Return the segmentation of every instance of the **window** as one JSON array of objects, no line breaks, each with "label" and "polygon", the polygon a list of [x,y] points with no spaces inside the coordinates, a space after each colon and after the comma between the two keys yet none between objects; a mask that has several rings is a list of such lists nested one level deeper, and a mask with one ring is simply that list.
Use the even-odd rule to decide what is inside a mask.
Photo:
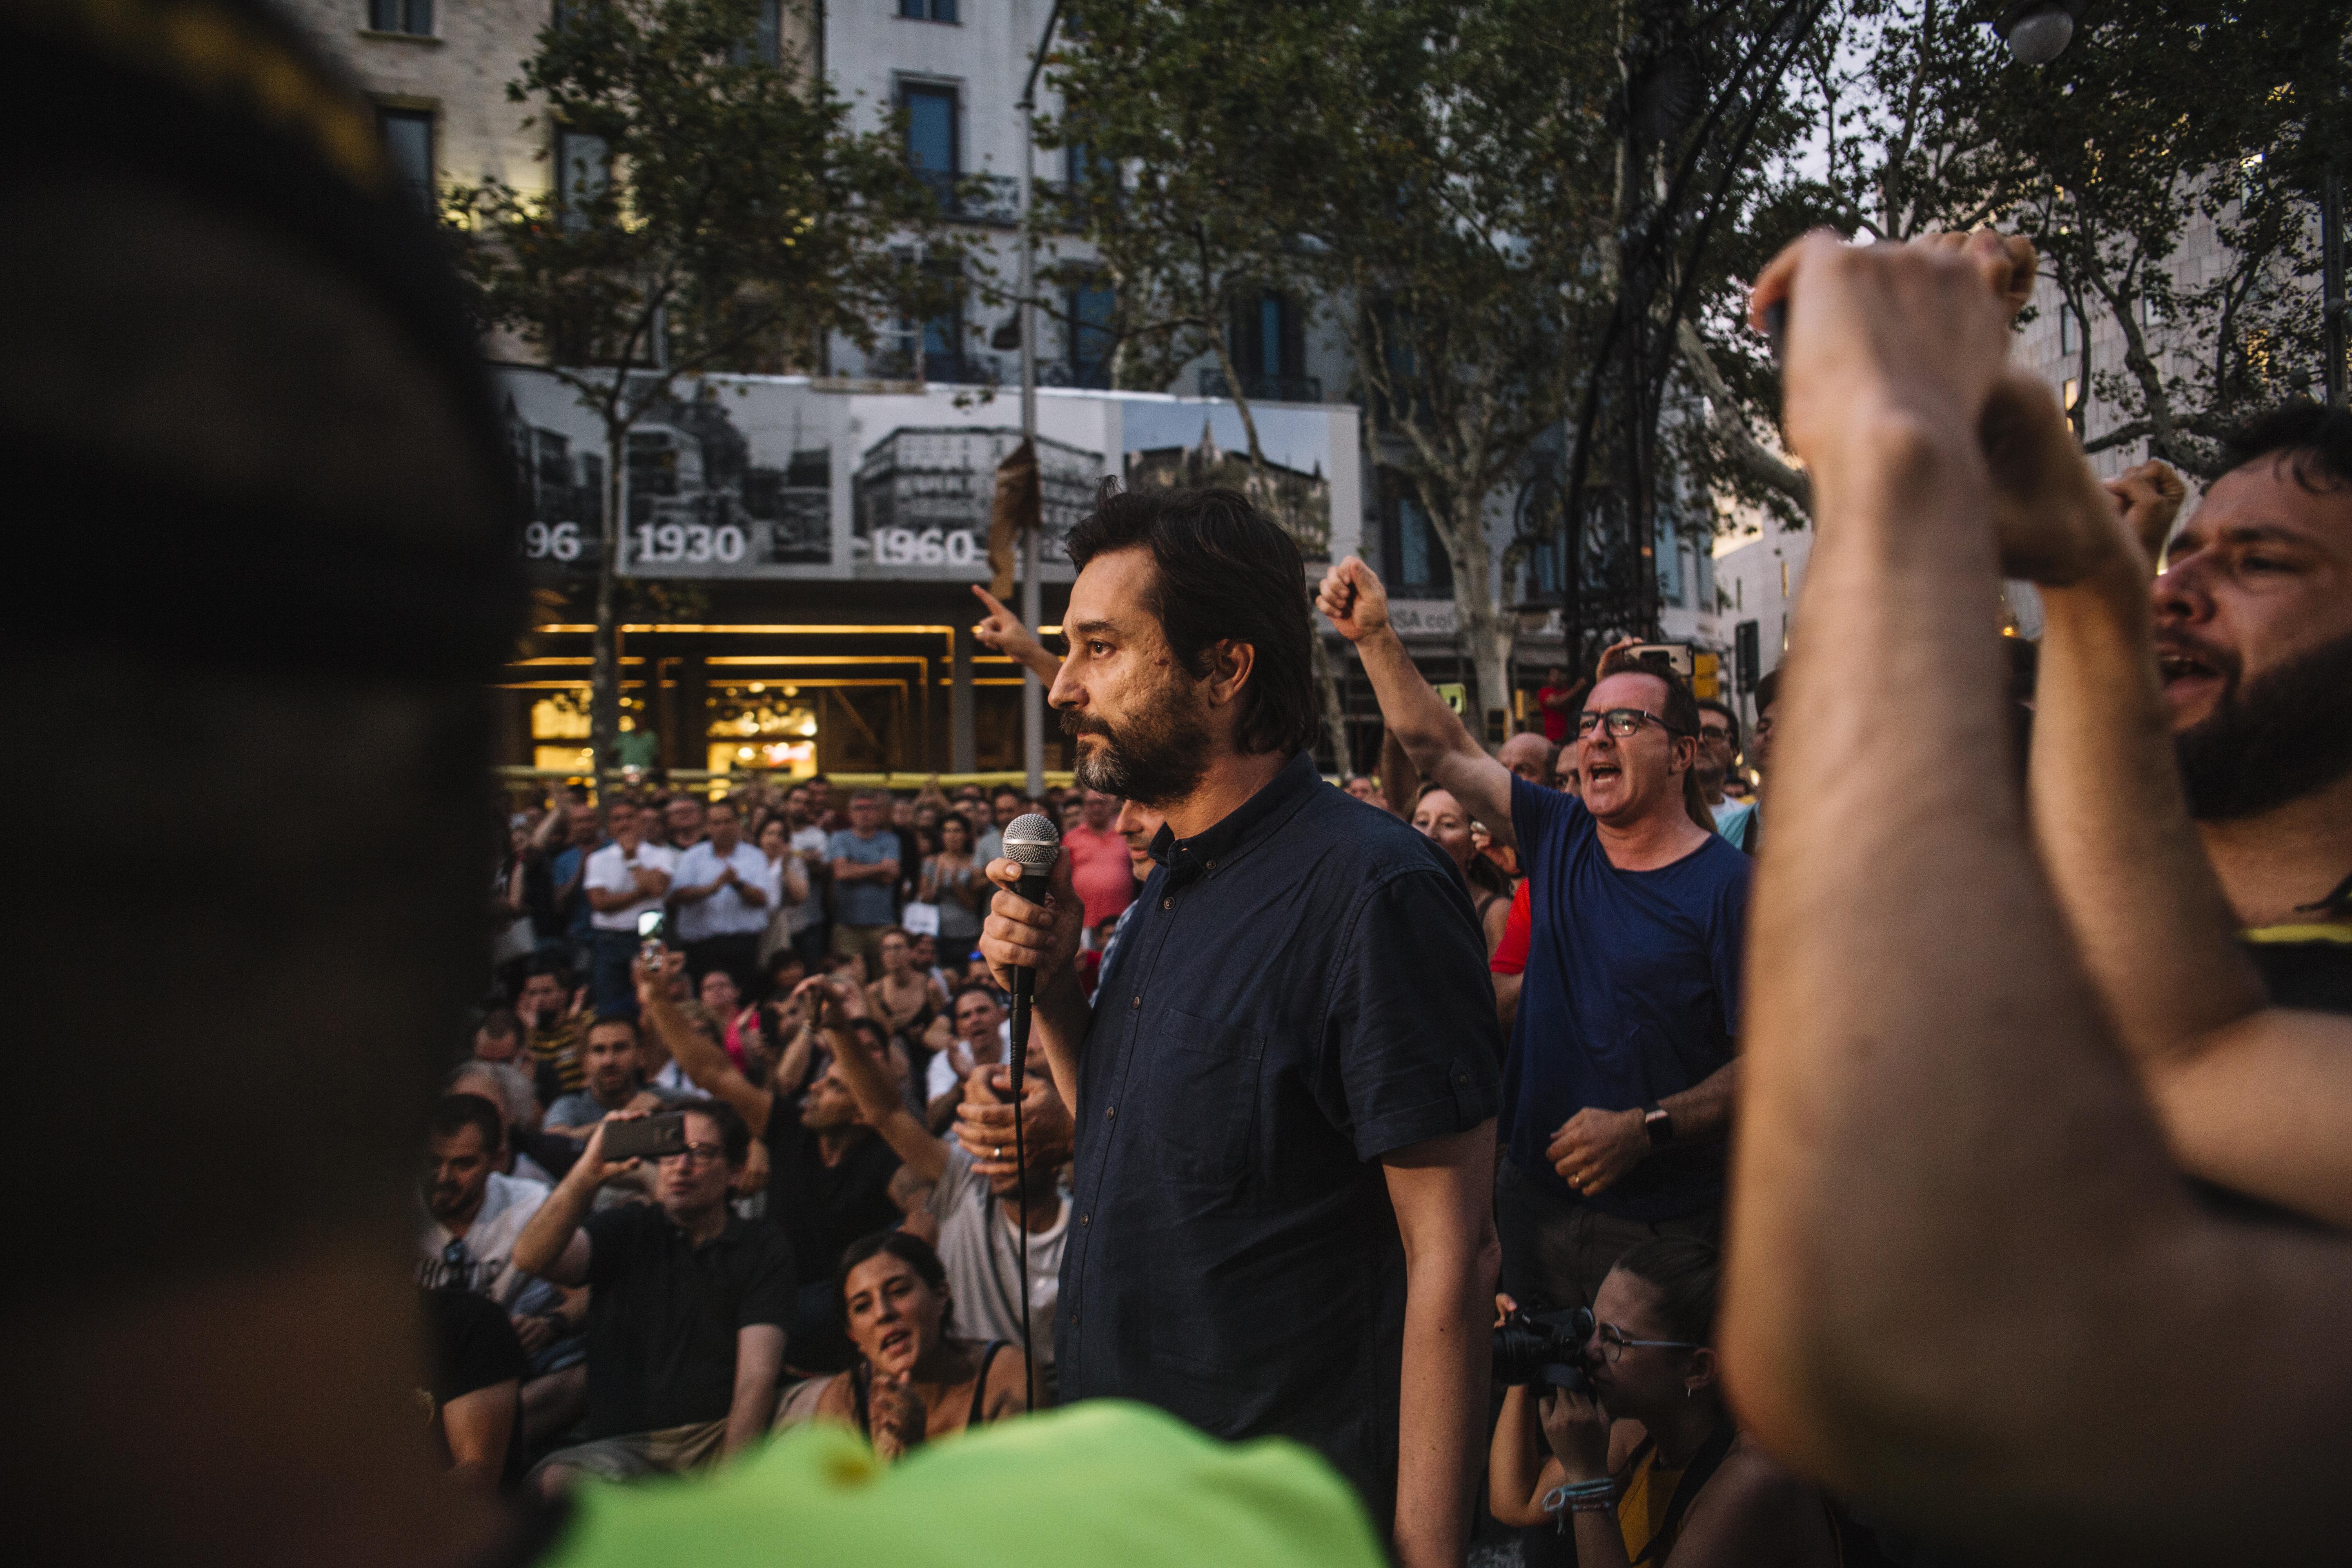
[{"label": "window", "polygon": [[898,0],[898,14],[901,18],[950,24],[958,23],[958,0]]},{"label": "window", "polygon": [[1659,597],[1663,604],[1676,607],[1685,605],[1682,551],[1672,517],[1662,509],[1654,523],[1654,562]]},{"label": "window", "polygon": [[2081,399],[2081,385],[2079,378],[2069,377],[2064,381],[2062,397],[2062,403],[2064,409],[2071,413],[2078,406]]},{"label": "window", "polygon": [[413,191],[418,199],[429,206],[434,203],[436,185],[435,163],[433,115],[429,111],[378,109],[379,131],[397,177]]},{"label": "window", "polygon": [[1281,401],[1319,402],[1320,386],[1305,375],[1303,322],[1297,302],[1286,296],[1270,291],[1237,298],[1232,306],[1228,345],[1247,396]]},{"label": "window", "polygon": [[740,65],[758,63],[777,68],[782,62],[782,0],[761,0],[754,31],[748,44],[740,46],[733,51],[734,63]]},{"label": "window", "polygon": [[1409,597],[1449,596],[1452,590],[1451,563],[1433,525],[1415,498],[1401,489],[1391,489],[1383,519],[1383,561],[1391,573],[1391,589]]},{"label": "window", "polygon": [[610,154],[604,138],[559,129],[555,142],[555,192],[559,207],[564,212],[566,223],[576,226],[585,222],[585,209],[603,196],[610,183]]},{"label": "window", "polygon": [[1067,309],[1066,326],[1070,384],[1076,387],[1108,389],[1110,385],[1111,357],[1116,344],[1112,326],[1115,298],[1108,284],[1091,283],[1067,290],[1066,300]]},{"label": "window", "polygon": [[434,16],[433,0],[368,0],[369,30],[430,37],[434,33]]},{"label": "window", "polygon": [[2061,305],[2058,314],[2060,353],[2071,355],[2078,351],[2082,343],[2083,326],[2081,319],[2071,305]]},{"label": "window", "polygon": [[906,84],[901,87],[901,106],[907,119],[907,146],[909,163],[945,205],[951,198],[955,180],[961,172],[959,136],[959,94],[952,86]]}]

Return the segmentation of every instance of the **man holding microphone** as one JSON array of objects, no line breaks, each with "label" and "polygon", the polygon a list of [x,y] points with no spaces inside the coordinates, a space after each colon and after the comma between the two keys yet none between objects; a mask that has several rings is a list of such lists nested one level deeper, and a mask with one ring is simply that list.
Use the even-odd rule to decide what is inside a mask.
[{"label": "man holding microphone", "polygon": [[1320,782],[1310,750],[1316,721],[1303,567],[1295,544],[1235,492],[1208,489],[1108,495],[1069,537],[1076,577],[1064,625],[1071,647],[1049,694],[1078,747],[1078,783],[1161,812],[1151,877],[1089,1004],[1073,964],[1084,915],[1063,858],[1042,905],[1017,895],[1018,865],[994,861],[997,893],[980,946],[1001,984],[1034,970],[1034,1034],[1077,1126],[1073,1226],[1065,1256],[1056,1341],[1062,1399],[1142,1399],[1228,1438],[1281,1433],[1315,1447],[1355,1485],[1412,1568],[1461,1562],[1486,1402],[1495,1256],[1489,1215],[1500,1054],[1479,931],[1450,862],[1406,825]]}]

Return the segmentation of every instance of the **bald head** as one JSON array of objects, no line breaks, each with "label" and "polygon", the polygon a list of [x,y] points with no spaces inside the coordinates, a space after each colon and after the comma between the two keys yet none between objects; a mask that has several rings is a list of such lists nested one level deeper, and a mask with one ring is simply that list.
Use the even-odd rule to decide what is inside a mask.
[{"label": "bald head", "polygon": [[1560,748],[1538,732],[1523,731],[1507,740],[1496,752],[1497,758],[1513,775],[1542,787],[1554,787],[1555,765]]}]

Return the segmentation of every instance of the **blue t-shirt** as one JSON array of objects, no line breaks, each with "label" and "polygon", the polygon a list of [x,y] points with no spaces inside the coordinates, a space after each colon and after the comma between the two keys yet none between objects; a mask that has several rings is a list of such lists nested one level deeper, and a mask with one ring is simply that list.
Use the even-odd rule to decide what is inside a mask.
[{"label": "blue t-shirt", "polygon": [[[566,928],[566,934],[577,942],[586,943],[592,937],[591,918],[593,911],[583,888],[574,887],[572,895],[572,904]],[[573,879],[587,850],[579,846],[569,846],[556,854],[550,862],[550,879],[555,888],[561,889]]]},{"label": "blue t-shirt", "polygon": [[[893,882],[877,879],[835,882],[834,918],[837,923],[859,926],[889,925],[896,917]],[[869,838],[862,838],[853,830],[835,831],[829,839],[827,852],[828,859],[845,859],[868,865],[900,858],[901,840],[887,826]]]},{"label": "blue t-shirt", "polygon": [[1610,864],[1592,816],[1579,798],[1513,779],[1512,803],[1519,860],[1531,883],[1529,949],[1503,1084],[1502,1125],[1510,1158],[1530,1183],[1559,1196],[1630,1219],[1651,1221],[1700,1211],[1723,1201],[1727,1152],[1721,1140],[1673,1144],[1655,1152],[1604,1193],[1582,1199],[1559,1177],[1545,1152],[1558,1130],[1580,1109],[1624,1110],[1681,1091],[1709,1077],[1733,1058],[1751,861],[1724,838],[1711,836],[1694,852],[1656,870],[1623,871]]}]

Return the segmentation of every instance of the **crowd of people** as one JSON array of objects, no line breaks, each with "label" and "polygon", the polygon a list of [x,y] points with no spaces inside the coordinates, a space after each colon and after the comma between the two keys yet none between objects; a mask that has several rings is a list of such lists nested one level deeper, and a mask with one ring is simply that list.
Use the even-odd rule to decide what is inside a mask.
[{"label": "crowd of people", "polygon": [[[170,737],[170,788],[124,770],[12,769],[25,819],[99,822],[103,832],[22,835],[16,957],[28,1167],[47,1174],[6,1277],[14,1538],[33,1561],[608,1567],[672,1560],[1453,1565],[1480,1506],[1534,1563],[2323,1563],[2343,1555],[2352,1155],[2352,414],[2295,403],[2220,435],[2199,502],[2159,464],[2098,482],[2051,392],[2006,363],[2034,258],[1998,235],[1790,246],[1757,280],[1820,533],[1785,662],[1732,712],[1630,647],[1546,680],[1533,731],[1488,752],[1412,668],[1372,570],[1343,559],[1313,587],[1295,541],[1234,490],[1108,488],[1073,528],[1061,658],[992,602],[982,633],[1038,676],[1075,746],[1077,789],[1052,795],[628,789],[528,803],[505,828],[482,953],[484,705],[524,616],[507,445],[438,243],[380,158],[374,115],[264,8],[207,5],[0,7],[18,78],[10,227],[9,438],[35,569],[110,538],[103,593],[24,598],[0,695],[30,756],[78,754],[92,711],[143,690]],[[1355,648],[1385,721],[1379,776],[1330,782],[1316,771],[1315,614]],[[1058,816],[1066,846],[1039,897],[1000,853],[1012,815]],[[2032,651],[1990,619],[2003,576],[2040,584],[2046,626]],[[1004,995],[1021,977],[1035,1071],[1012,1079]]]},{"label": "crowd of people", "polygon": [[[508,941],[495,995],[433,1123],[419,1283],[496,1300],[513,1326],[514,1350],[485,1363],[516,1385],[507,1448],[450,1440],[453,1464],[511,1485],[527,1458],[551,1489],[584,1469],[614,1478],[698,1465],[771,1426],[827,1419],[853,1426],[884,1456],[1055,1399],[1055,1321],[1078,1179],[1074,1083],[1040,1071],[1024,1086],[1027,1161],[1008,1156],[1005,997],[982,937],[1003,828],[1029,810],[1062,823],[1076,983],[1095,997],[1141,892],[1173,909],[1186,847],[1161,811],[1097,788],[838,793],[824,779],[738,784],[722,798],[654,789],[594,808],[573,794],[516,813],[492,914]],[[1499,1077],[1490,1213],[1499,1255],[1496,1312],[1582,1310],[1589,1387],[1502,1390],[1483,1500],[1495,1526],[1525,1529],[1524,1561],[1931,1561],[1784,1468],[1742,1431],[1723,1393],[1716,1318],[1751,905],[1782,679],[1772,671],[1752,693],[1753,724],[1629,642],[1608,649],[1588,679],[1549,676],[1532,728],[1488,752],[1456,720],[1391,630],[1378,575],[1353,559],[1326,575],[1317,605],[1363,659],[1389,737],[1383,774],[1337,779],[1340,793],[1422,836],[1466,901],[1490,977]],[[2260,833],[2231,826],[2294,805],[2293,779],[2334,784],[2326,768],[2275,767],[2287,784],[2250,781],[2271,725],[2327,732],[2340,697],[2297,664],[2235,684],[2289,612],[2258,595],[2237,606],[2209,552],[2231,547],[2231,501],[2314,512],[2344,482],[2345,417],[2291,409],[2252,429],[2197,525],[2169,540],[2184,487],[2161,465],[2144,465],[2100,492],[2146,560],[2169,543],[2174,568],[2158,585],[2165,675],[2192,806],[2272,989],[2305,1006],[2349,1002],[2326,921],[2345,895],[2295,878],[2297,811]],[[2248,1164],[2203,1076],[2176,1069],[2158,1104],[2211,1205],[2341,1218],[2335,1165]],[[654,1168],[603,1158],[599,1128],[682,1107],[688,1143]],[[992,601],[983,636],[1034,649],[1025,629]],[[440,1308],[446,1342],[495,1336]],[[2006,721],[2031,737],[2037,701],[2030,684]],[[697,1239],[741,1261],[698,1263]],[[2221,726],[2256,763],[2217,750]]]}]

